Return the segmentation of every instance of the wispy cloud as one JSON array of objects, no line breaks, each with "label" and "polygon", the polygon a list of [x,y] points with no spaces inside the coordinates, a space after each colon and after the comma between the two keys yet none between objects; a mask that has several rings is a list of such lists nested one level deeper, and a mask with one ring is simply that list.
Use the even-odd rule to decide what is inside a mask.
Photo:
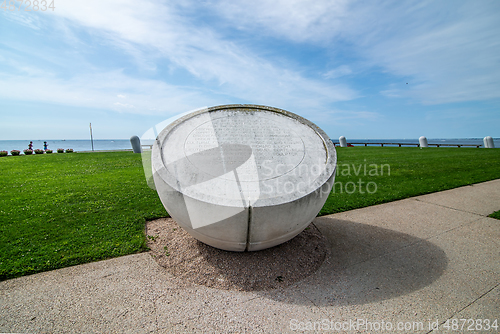
[{"label": "wispy cloud", "polygon": [[[358,56],[371,66],[382,68],[393,75],[410,78],[412,82],[403,88],[388,87],[381,94],[392,97],[410,97],[425,103],[439,103],[499,98],[500,67],[496,66],[500,60],[499,25],[495,24],[498,12],[496,3],[479,5],[459,2],[456,6],[418,1],[407,3],[388,1],[362,5],[356,2],[346,0],[334,2],[329,1],[283,0],[271,2],[263,0],[254,2],[221,0],[205,2],[201,10],[211,11],[237,29],[284,38],[296,43],[308,43],[334,50],[337,44],[348,41]],[[248,46],[226,39],[225,30],[205,23],[199,24],[190,16],[194,10],[185,4],[164,4],[147,0],[138,7],[134,1],[107,1],[87,0],[64,3],[53,13],[61,19],[55,26],[61,28],[60,33],[74,41],[77,36],[73,31],[83,28],[104,42],[121,49],[147,70],[155,72],[158,62],[165,61],[175,68],[186,71],[205,88],[216,89],[219,94],[238,99],[275,105],[323,107],[334,102],[350,100],[359,96],[356,90],[341,81],[331,82],[322,79],[336,80],[353,72],[349,65],[342,64],[324,72],[323,77],[304,76],[301,70],[283,66],[261,56]],[[21,22],[33,22],[39,19],[15,19]],[[447,16],[439,15],[446,8]]]},{"label": "wispy cloud", "polygon": [[[40,30],[41,23],[38,16],[34,15],[30,15],[30,14],[23,11],[13,10],[8,10],[2,9],[4,10],[0,10],[0,15],[3,19],[29,28],[35,30]],[[9,1],[3,5],[10,7]],[[14,6],[17,8],[19,6]]]},{"label": "wispy cloud", "polygon": [[[37,101],[50,103],[61,104],[129,112],[141,114],[169,114],[194,109],[201,101],[211,105],[215,101],[195,88],[191,90],[179,88],[157,80],[133,79],[118,71],[105,73],[82,75],[67,80],[48,76],[4,76],[0,78],[0,84],[3,88],[0,92],[0,96],[5,99],[17,99],[25,101]],[[117,100],[123,95],[117,92],[129,92],[125,103]]]},{"label": "wispy cloud", "polygon": [[124,103],[116,102],[113,104],[115,105],[122,108],[135,108],[134,105]]},{"label": "wispy cloud", "polygon": [[[188,73],[199,81],[200,87],[214,90],[227,98],[282,106],[303,106],[316,107],[325,104],[352,99],[357,96],[356,91],[342,83],[326,83],[313,77],[304,76],[298,71],[261,57],[251,49],[228,40],[210,27],[195,24],[181,14],[182,7],[154,2],[142,2],[140,7],[135,2],[113,1],[104,2],[87,0],[69,2],[59,6],[58,11],[54,13],[62,20],[56,25],[65,27],[62,31],[74,44],[77,34],[67,32],[85,28],[93,36],[120,48],[143,64],[152,64],[148,67],[154,70],[157,62],[167,62],[172,66]],[[171,78],[165,77],[161,80],[168,83]],[[79,89],[74,84],[73,89]]]},{"label": "wispy cloud", "polygon": [[[328,0],[311,2],[306,0],[280,1],[224,1],[211,2],[221,15],[241,30],[255,30],[263,34],[324,47],[333,51],[347,44],[356,57],[363,59],[365,64],[373,68],[381,68],[387,73],[406,78],[411,78],[411,86],[400,89],[391,88],[383,92],[387,96],[409,97],[424,103],[442,103],[492,99],[500,97],[500,66],[500,50],[498,18],[500,14],[500,2],[442,1],[384,1],[370,2],[343,1],[333,2]],[[323,74],[327,78],[337,77],[347,72],[345,68],[340,67]]]},{"label": "wispy cloud", "polygon": [[[499,4],[494,2],[484,2],[480,3],[460,2],[446,8],[433,2],[431,7],[417,8],[396,20],[398,13],[393,12],[388,15],[395,19],[401,31],[392,35],[370,41],[368,54],[372,62],[383,66],[394,74],[413,78],[409,88],[391,90],[392,94],[404,97],[411,97],[426,103],[443,103],[493,99],[500,97],[500,91],[496,88],[500,87],[500,49],[498,17],[500,10]],[[418,28],[410,22],[406,28],[404,21],[411,22],[411,17],[418,17],[422,25]],[[448,16],[438,15],[447,9]]]},{"label": "wispy cloud", "polygon": [[332,79],[340,77],[351,74],[353,72],[352,71],[348,65],[342,65],[338,67],[333,69],[326,72],[323,76],[328,79]]},{"label": "wispy cloud", "polygon": [[342,33],[351,1],[347,0],[330,1],[326,0],[309,1],[305,0],[278,0],[274,1],[260,0],[249,1],[241,0],[222,0],[218,1],[209,1],[206,9],[211,9],[219,15],[232,22],[235,27],[242,30],[257,31],[261,34],[272,35],[292,40],[297,42],[316,43],[324,44],[325,42]]},{"label": "wispy cloud", "polygon": [[335,120],[356,119],[372,119],[370,120],[376,119],[382,117],[379,112],[367,111],[361,111],[341,110],[330,110],[332,111],[327,111],[326,114],[334,116]]},{"label": "wispy cloud", "polygon": [[325,124],[340,120],[351,123],[376,124],[381,127],[387,113],[404,109],[395,104],[425,106],[470,101],[497,101],[500,96],[500,26],[497,22],[500,14],[500,2],[488,2],[411,0],[407,1],[385,0],[366,2],[351,0],[275,0],[207,0],[202,2],[191,0],[163,2],[147,0],[140,3],[130,0],[74,0],[59,3],[55,11],[48,13],[25,13],[1,12],[0,67],[0,98],[6,101],[31,101],[116,111],[126,115],[141,114],[170,115],[203,106],[230,103],[254,103],[280,107]]}]

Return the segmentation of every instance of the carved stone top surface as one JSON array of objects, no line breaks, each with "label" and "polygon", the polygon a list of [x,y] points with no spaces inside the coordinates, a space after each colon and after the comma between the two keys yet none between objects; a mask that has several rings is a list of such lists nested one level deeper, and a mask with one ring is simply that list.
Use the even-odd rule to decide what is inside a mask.
[{"label": "carved stone top surface", "polygon": [[159,134],[153,152],[153,167],[165,182],[185,196],[208,203],[239,207],[276,205],[293,201],[315,191],[327,181],[335,170],[336,157],[333,145],[324,132],[311,122],[297,115],[280,109],[254,105],[226,105],[204,109],[185,116],[172,123]]}]

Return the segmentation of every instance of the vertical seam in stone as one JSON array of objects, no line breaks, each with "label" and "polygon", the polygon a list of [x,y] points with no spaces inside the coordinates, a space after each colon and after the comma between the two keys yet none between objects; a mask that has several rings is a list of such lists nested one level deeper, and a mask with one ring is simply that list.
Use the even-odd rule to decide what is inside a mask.
[{"label": "vertical seam in stone", "polygon": [[249,201],[248,210],[248,215],[247,228],[246,245],[245,251],[248,251],[249,247],[250,239],[250,228],[252,217],[252,207]]}]

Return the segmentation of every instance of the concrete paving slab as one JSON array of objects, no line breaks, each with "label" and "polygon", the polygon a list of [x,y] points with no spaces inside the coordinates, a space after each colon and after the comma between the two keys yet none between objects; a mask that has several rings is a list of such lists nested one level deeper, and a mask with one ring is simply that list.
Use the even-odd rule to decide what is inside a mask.
[{"label": "concrete paving slab", "polygon": [[[465,327],[467,331],[476,330],[500,332],[500,285],[497,285],[485,293],[479,298],[458,313],[453,316],[453,319],[467,319]],[[492,314],[491,310],[496,310],[496,315]],[[463,324],[461,320],[459,324]]]},{"label": "concrete paving slab", "polygon": [[420,289],[432,283],[440,274],[442,268],[433,268],[428,271],[429,275],[416,275],[411,267],[401,267],[388,256],[384,256],[344,269],[339,272],[321,271],[313,278],[309,278],[297,285],[298,290],[320,307],[335,306],[344,306],[366,304],[399,297]]},{"label": "concrete paving slab", "polygon": [[202,286],[194,286],[188,288],[178,289],[169,291],[157,298],[155,302],[157,314],[156,315],[158,329],[165,329],[192,321],[209,314],[218,314],[223,313],[226,309],[237,308],[242,304],[249,301],[260,297],[259,293],[250,292],[230,291],[213,289]]},{"label": "concrete paving slab", "polygon": [[449,268],[446,269],[451,273],[450,280],[461,280],[463,286],[468,286],[479,295],[483,293],[499,282],[500,272],[500,249],[499,245],[500,221],[492,218],[483,218],[473,222],[470,225],[462,226],[447,233],[430,239],[431,242],[436,243],[439,247],[445,251],[449,259]]},{"label": "concrete paving slab", "polygon": [[223,312],[213,312],[198,318],[177,325],[168,329],[169,332],[210,333],[220,332],[229,333],[284,333],[292,331],[290,327],[295,324],[294,320],[298,321],[311,321],[315,319],[324,319],[325,316],[318,307],[302,295],[294,291],[289,290],[287,291],[273,291],[271,299],[262,297],[249,300],[235,307],[226,308]]},{"label": "concrete paving slab", "polygon": [[496,211],[500,210],[500,179],[490,181],[435,193],[415,197],[414,199],[459,210],[486,216]]},{"label": "concrete paving slab", "polygon": [[[383,300],[372,303],[337,307],[333,306],[320,308],[328,314],[324,319],[328,319],[330,323],[330,330],[320,332],[363,333],[376,333],[380,332],[385,333],[392,332],[415,333],[425,333],[429,332],[429,323],[433,322],[436,316],[441,317],[453,314],[441,305],[418,298],[420,292],[416,292],[411,294],[402,296],[399,298]],[[314,319],[315,323],[323,319]],[[346,324],[345,328],[340,326]]]},{"label": "concrete paving slab", "polygon": [[[330,241],[330,255],[316,274],[309,277],[297,285],[298,289],[307,296],[317,305],[344,305],[368,303],[391,298],[411,292],[430,284],[442,274],[447,265],[447,257],[443,250],[434,244],[420,238],[383,228],[353,222],[337,220],[333,222],[343,225],[348,232],[335,234],[335,238],[331,239],[331,234],[324,233]],[[349,260],[349,254],[354,254],[354,260]],[[322,230],[328,228],[324,225],[318,224]],[[403,259],[398,261],[398,251]],[[389,245],[385,249],[384,244]]]},{"label": "concrete paving slab", "polygon": [[[459,318],[492,320],[500,317],[500,266],[499,259],[500,221],[483,216],[499,209],[495,192],[500,184],[497,180],[447,192],[449,196],[439,193],[351,211],[316,219],[315,224],[328,240],[328,255],[322,266],[312,275],[290,287],[267,291],[247,292],[219,290],[195,285],[185,286],[159,266],[147,253],[139,254],[57,270],[0,282],[0,332],[35,333],[155,333],[178,332],[331,332],[364,333],[383,332],[380,326],[403,326],[400,332],[429,333],[437,320],[440,327],[449,319]],[[482,333],[499,332],[493,328]]]},{"label": "concrete paving slab", "polygon": [[373,206],[368,210],[365,208],[339,213],[328,217],[384,228],[394,231],[404,233],[416,237],[426,239],[483,217],[476,214],[445,207],[431,203],[428,203],[411,198],[394,202]]},{"label": "concrete paving slab", "polygon": [[319,217],[315,220],[314,224],[329,241],[330,254],[329,261],[336,265],[337,269],[348,267],[354,264],[364,262],[372,258],[386,254],[392,250],[396,250],[402,248],[419,241],[419,239],[407,234],[384,228],[372,225],[364,224],[350,220],[335,219],[336,216]]},{"label": "concrete paving slab", "polygon": [[483,333],[498,333],[500,330],[500,307],[499,303],[500,297],[500,284],[492,288],[481,296],[470,303],[459,311],[446,318],[440,320],[438,324],[432,327],[433,329],[430,333],[456,333],[472,333],[476,332]]},{"label": "concrete paving slab", "polygon": [[160,286],[153,279],[156,275],[165,276],[148,254],[144,253],[57,270],[1,282],[0,287],[0,332],[29,332],[44,333],[67,332],[109,332],[119,329],[124,332],[133,332],[140,328],[139,332],[146,333],[155,329],[155,297],[167,288],[177,288],[166,279]]}]

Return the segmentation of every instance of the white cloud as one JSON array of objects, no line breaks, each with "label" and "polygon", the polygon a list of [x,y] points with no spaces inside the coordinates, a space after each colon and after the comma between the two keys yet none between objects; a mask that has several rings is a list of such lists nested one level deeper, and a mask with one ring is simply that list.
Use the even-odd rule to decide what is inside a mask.
[{"label": "white cloud", "polygon": [[366,111],[361,111],[341,110],[334,110],[326,112],[326,114],[333,116],[335,120],[354,119],[367,119],[371,120],[379,118],[382,116],[378,112]]},{"label": "white cloud", "polygon": [[[491,9],[486,2],[473,3],[467,2],[457,2],[455,6],[444,8],[433,2],[432,7],[418,8],[399,18],[398,33],[373,40],[368,42],[368,54],[373,64],[381,65],[392,73],[413,78],[405,89],[391,89],[389,93],[400,96],[415,98],[425,103],[442,103],[492,99],[500,97],[500,66],[500,43],[498,39],[500,27],[497,22],[500,11],[500,6],[492,3]],[[403,21],[411,22],[412,17],[420,17],[421,27],[415,27],[413,22],[405,29]],[[446,9],[450,10],[447,17],[443,17],[438,14]],[[389,17],[395,17],[398,13],[389,13]]]},{"label": "white cloud", "polygon": [[327,71],[323,76],[328,79],[332,79],[340,77],[351,74],[353,72],[352,71],[348,65],[342,65],[334,69]]},{"label": "white cloud", "polygon": [[[472,2],[468,1],[382,1],[372,2],[319,0],[312,2],[308,0],[284,0],[274,1],[258,0],[250,2],[242,0],[221,0],[210,3],[224,18],[243,31],[252,31],[296,42],[304,42],[323,47],[334,55],[337,50],[349,45],[349,51],[357,58],[364,59],[366,66],[398,76],[410,79],[411,85],[402,89],[388,88],[383,95],[415,98],[424,103],[442,103],[494,99],[500,97],[500,47],[498,18],[500,14],[500,3],[493,1]],[[325,78],[337,78],[349,72],[341,67],[324,73]]]},{"label": "white cloud", "polygon": [[258,103],[286,106],[307,105],[319,106],[321,104],[352,99],[358,96],[354,90],[343,84],[331,84],[302,76],[299,72],[279,65],[257,55],[250,49],[226,40],[214,30],[191,22],[179,13],[184,8],[153,2],[141,2],[141,7],[131,1],[111,1],[107,2],[86,0],[65,3],[57,14],[72,24],[82,25],[112,41],[115,45],[119,45],[126,51],[134,50],[135,56],[141,58],[143,62],[149,61],[147,52],[137,55],[138,44],[149,50],[155,50],[155,57],[163,57],[179,68],[186,70],[201,81],[202,85],[218,84],[217,92],[229,96]]},{"label": "white cloud", "polygon": [[[51,27],[50,39],[64,38],[70,51],[63,56],[49,46],[30,53],[49,64],[46,68],[33,65],[30,59],[14,56],[8,65],[15,69],[0,75],[0,96],[6,98],[85,106],[134,113],[173,113],[193,109],[201,105],[214,105],[236,100],[269,105],[316,115],[327,112],[335,102],[353,100],[361,95],[344,81],[346,76],[353,80],[363,75],[351,61],[354,57],[369,71],[391,75],[394,79],[405,78],[400,86],[396,81],[381,93],[386,96],[412,98],[425,103],[440,103],[500,98],[500,43],[498,39],[500,26],[496,23],[500,5],[494,2],[472,2],[382,1],[371,3],[354,1],[302,0],[209,1],[205,4],[187,0],[183,3],[144,1],[139,4],[133,0],[119,1],[76,0],[61,3],[51,15],[16,18],[17,22],[33,29]],[[317,65],[324,73],[319,76],[307,72],[307,62],[301,69],[290,65],[304,60],[294,59],[286,65],[270,58],[250,43],[232,38],[235,28],[248,35],[265,36],[282,40],[305,48],[311,45],[331,55],[331,63]],[[123,70],[117,65],[104,71],[86,54],[95,48],[118,48],[134,60],[138,74]],[[189,84],[179,84],[174,75],[152,76],[160,67],[169,68],[171,72],[190,73]],[[370,112],[351,112],[350,118],[368,119],[378,115]],[[210,23],[198,18],[205,11],[216,17]],[[339,55],[349,51],[347,58]],[[27,55],[29,46],[22,51]]]},{"label": "white cloud", "polygon": [[[143,80],[130,78],[119,71],[103,73],[83,75],[65,79],[43,76],[0,76],[0,97],[5,100],[10,99],[28,101],[36,101],[67,105],[71,105],[94,108],[130,112],[141,114],[171,114],[193,109],[199,107],[199,103],[213,104],[214,100],[195,89],[189,90],[176,87],[157,80]],[[127,91],[127,103],[116,102],[117,92]]]},{"label": "white cloud", "polygon": [[330,1],[326,0],[277,0],[273,1],[261,0],[248,1],[244,0],[221,0],[209,2],[207,7],[212,9],[228,20],[232,21],[235,27],[244,30],[257,30],[262,34],[273,35],[290,39],[299,42],[307,42],[322,43],[342,32],[346,17],[351,1],[347,0]]},{"label": "white cloud", "polygon": [[[32,14],[27,12],[15,10],[11,11],[12,10],[0,10],[0,16],[4,17],[6,21],[7,20],[35,30],[40,30],[41,23],[38,16]],[[9,1],[7,1],[7,7],[9,7]]]},{"label": "white cloud", "polygon": [[131,109],[132,108],[136,108],[133,105],[124,103],[116,102],[112,104],[116,105],[115,106]]}]

